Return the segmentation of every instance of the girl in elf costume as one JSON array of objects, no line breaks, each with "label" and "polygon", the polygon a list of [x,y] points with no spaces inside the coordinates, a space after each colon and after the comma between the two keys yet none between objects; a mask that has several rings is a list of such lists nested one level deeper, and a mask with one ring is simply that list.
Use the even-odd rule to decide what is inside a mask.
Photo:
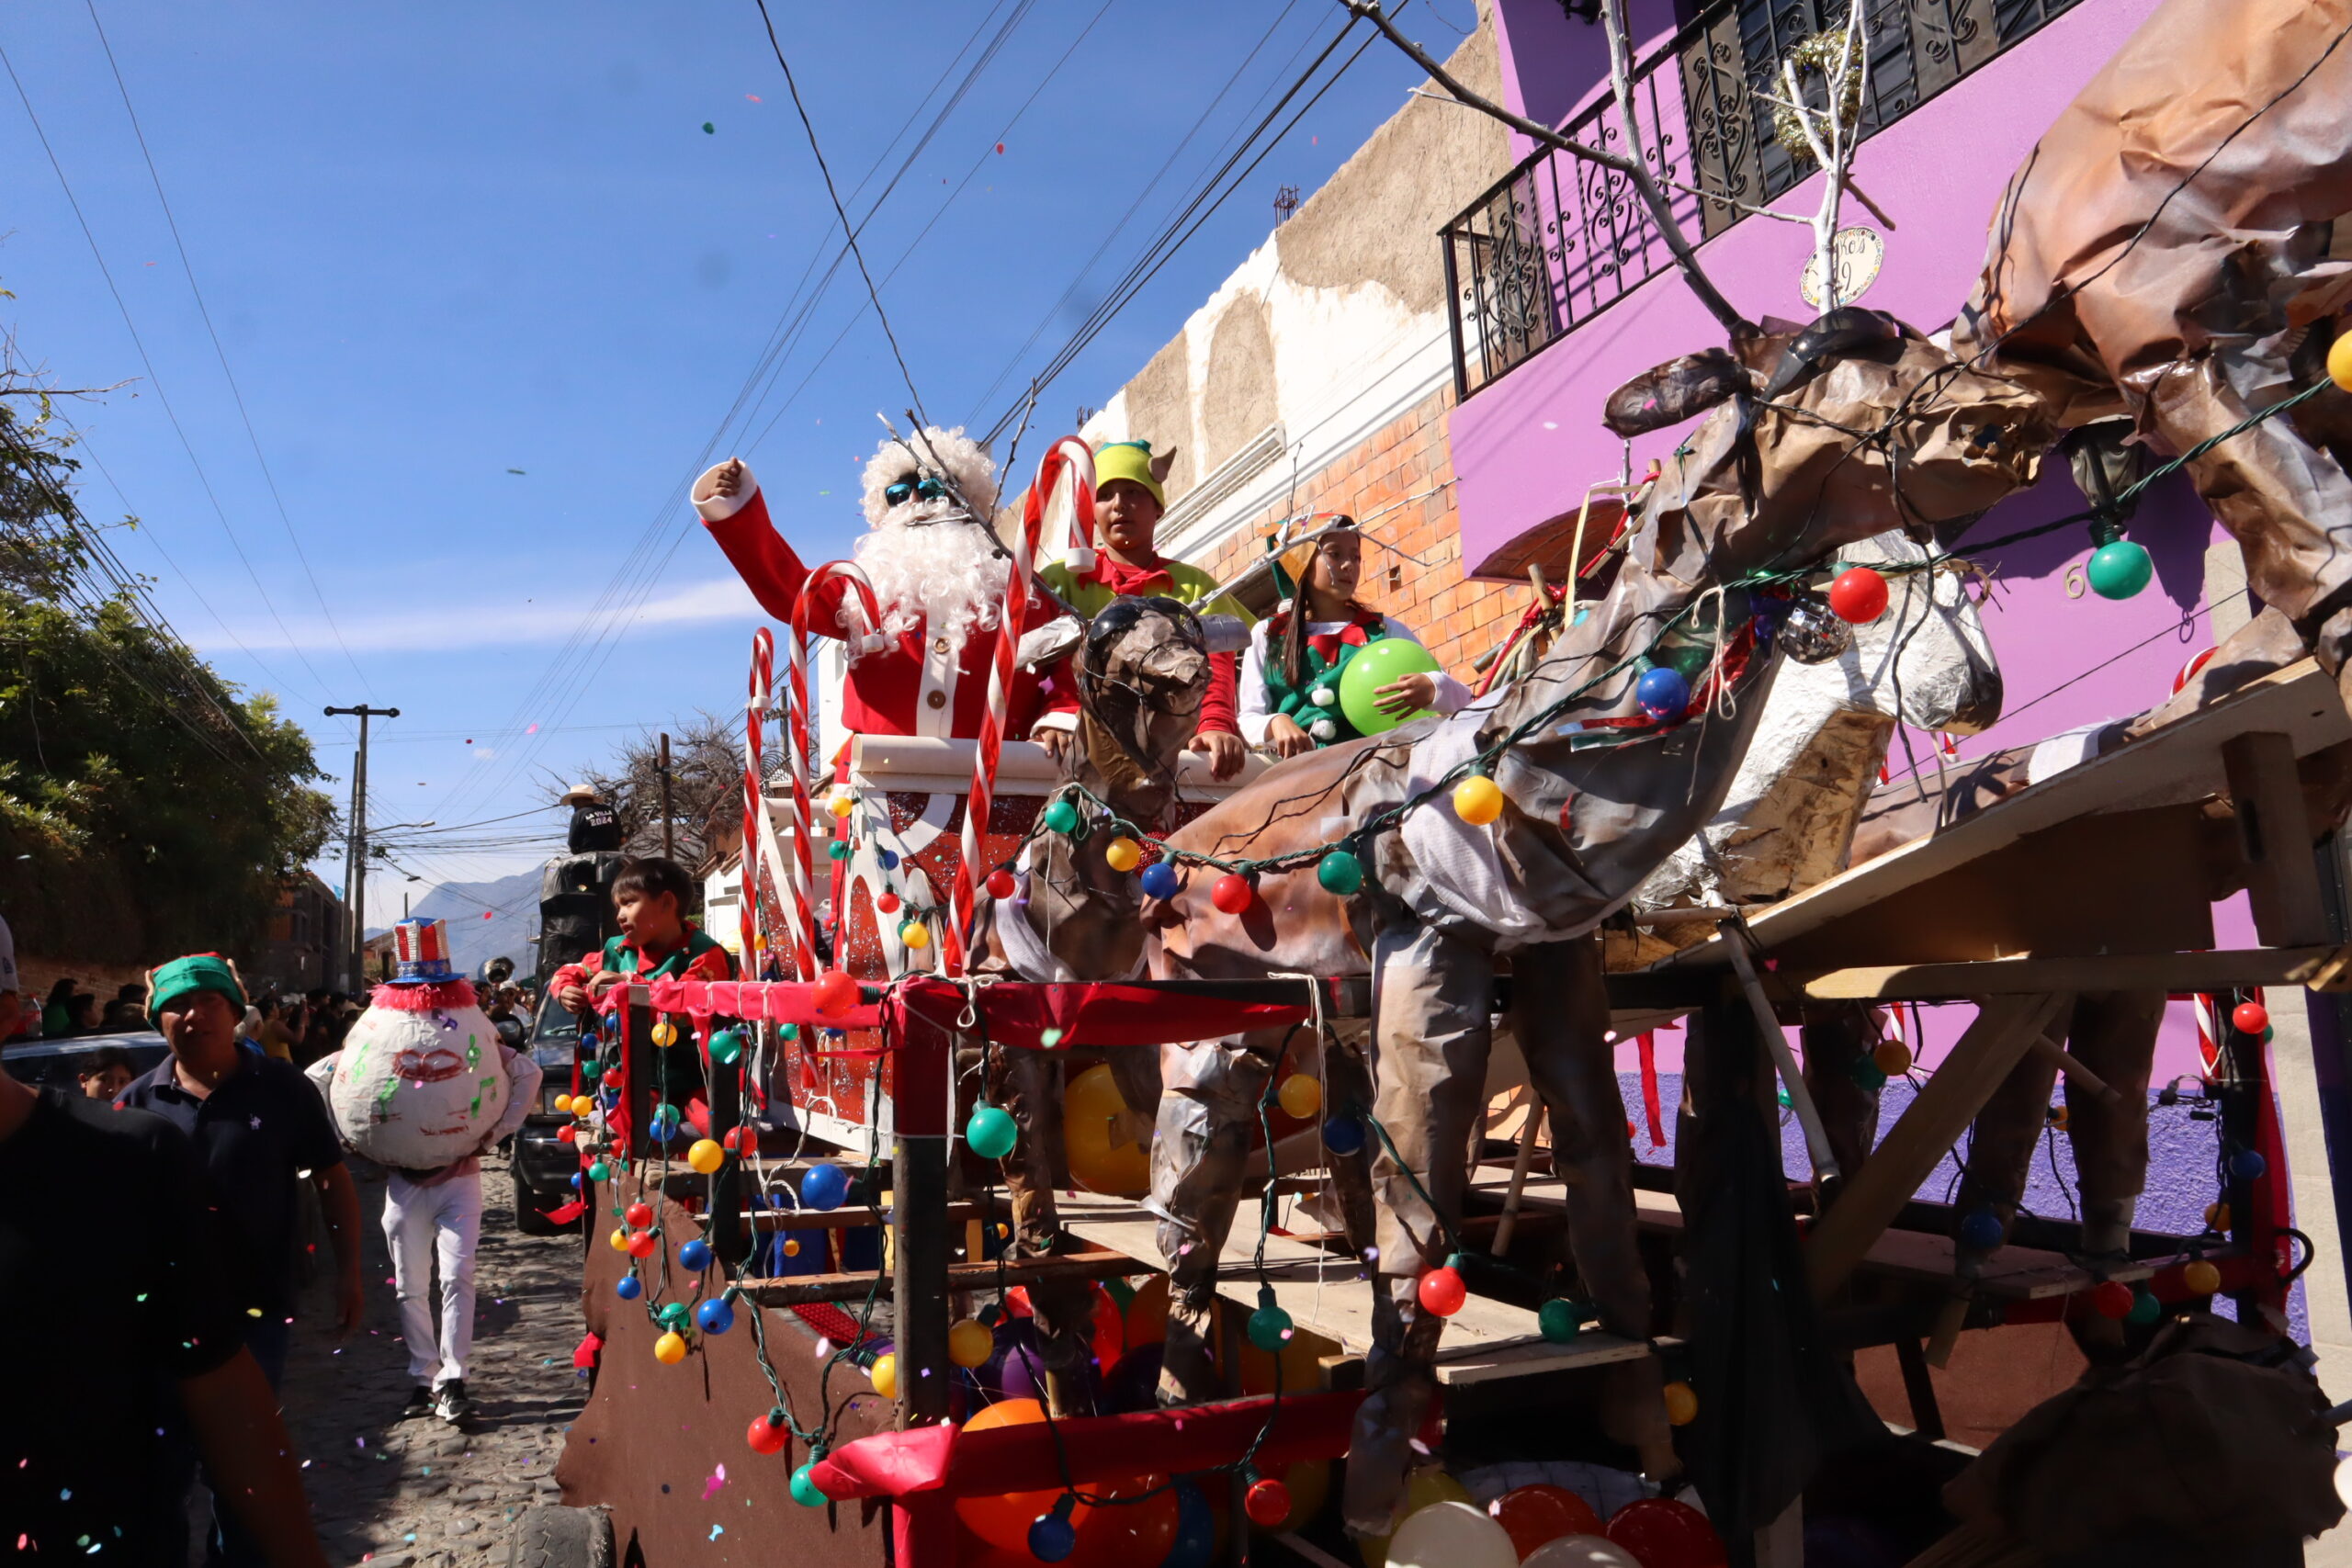
[{"label": "girl in elf costume", "polygon": [[[1240,678],[1238,726],[1245,739],[1283,758],[1361,737],[1337,702],[1339,682],[1348,660],[1368,643],[1395,637],[1419,642],[1406,625],[1362,604],[1356,596],[1362,570],[1362,538],[1350,517],[1318,515],[1309,526],[1321,535],[1283,550],[1275,567],[1276,584],[1289,593],[1272,616],[1252,627],[1250,645]],[[1470,702],[1472,694],[1461,682],[1442,671],[1408,674],[1377,688],[1380,711],[1396,719],[1426,709],[1451,715]]]}]

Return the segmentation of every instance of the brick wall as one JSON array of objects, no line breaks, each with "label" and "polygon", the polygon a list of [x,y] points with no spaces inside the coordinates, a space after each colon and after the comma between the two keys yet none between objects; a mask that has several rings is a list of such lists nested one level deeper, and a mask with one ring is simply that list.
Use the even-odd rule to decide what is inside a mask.
[{"label": "brick wall", "polygon": [[1295,491],[1233,534],[1201,565],[1225,579],[1261,555],[1265,535],[1287,514],[1343,511],[1363,522],[1367,532],[1419,559],[1420,565],[1376,547],[1365,551],[1364,601],[1405,622],[1453,675],[1475,686],[1474,660],[1501,637],[1525,609],[1528,592],[1520,585],[1464,582],[1447,425],[1454,397],[1449,386],[1423,400],[1315,474],[1302,478]]},{"label": "brick wall", "polygon": [[128,983],[144,987],[145,973],[140,967],[51,959],[20,952],[17,956],[21,989],[28,1003],[41,1003],[55,982],[70,976],[75,980],[78,989],[96,996],[102,1006],[113,998],[119,987]]}]

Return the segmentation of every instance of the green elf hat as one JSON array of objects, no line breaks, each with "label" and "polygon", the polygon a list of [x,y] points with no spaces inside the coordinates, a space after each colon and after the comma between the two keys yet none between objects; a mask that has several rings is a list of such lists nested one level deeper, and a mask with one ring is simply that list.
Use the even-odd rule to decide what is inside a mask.
[{"label": "green elf hat", "polygon": [[222,994],[241,1013],[249,1004],[233,963],[219,953],[186,955],[168,962],[149,972],[146,1010],[151,1023],[160,1024],[160,1013],[171,1002],[198,991],[211,990]]},{"label": "green elf hat", "polygon": [[1152,472],[1151,444],[1144,439],[1107,443],[1094,453],[1096,495],[1099,500],[1103,489],[1113,482],[1121,479],[1130,480],[1146,489],[1164,509],[1167,502],[1162,483]]}]

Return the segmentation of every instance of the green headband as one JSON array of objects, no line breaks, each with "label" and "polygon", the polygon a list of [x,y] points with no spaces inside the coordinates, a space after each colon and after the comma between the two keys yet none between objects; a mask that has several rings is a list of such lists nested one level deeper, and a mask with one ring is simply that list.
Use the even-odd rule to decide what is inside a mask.
[{"label": "green headband", "polygon": [[151,1022],[159,1023],[162,1010],[175,1000],[197,991],[209,990],[220,993],[241,1012],[249,1004],[232,963],[218,953],[185,955],[159,966],[148,975],[147,1013]]}]

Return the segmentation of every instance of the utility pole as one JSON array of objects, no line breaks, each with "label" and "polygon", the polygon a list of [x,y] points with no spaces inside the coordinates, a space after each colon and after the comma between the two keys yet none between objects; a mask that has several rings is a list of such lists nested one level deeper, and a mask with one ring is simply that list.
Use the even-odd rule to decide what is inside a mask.
[{"label": "utility pole", "polygon": [[673,823],[671,737],[665,731],[660,735],[659,769],[661,794],[662,853],[665,859],[674,859]]},{"label": "utility pole", "polygon": [[399,717],[399,708],[376,708],[364,704],[355,707],[324,707],[326,716],[356,716],[360,723],[346,849],[346,908],[350,934],[347,956],[349,984],[355,995],[365,988],[365,886],[368,853],[366,802],[369,717]]}]

